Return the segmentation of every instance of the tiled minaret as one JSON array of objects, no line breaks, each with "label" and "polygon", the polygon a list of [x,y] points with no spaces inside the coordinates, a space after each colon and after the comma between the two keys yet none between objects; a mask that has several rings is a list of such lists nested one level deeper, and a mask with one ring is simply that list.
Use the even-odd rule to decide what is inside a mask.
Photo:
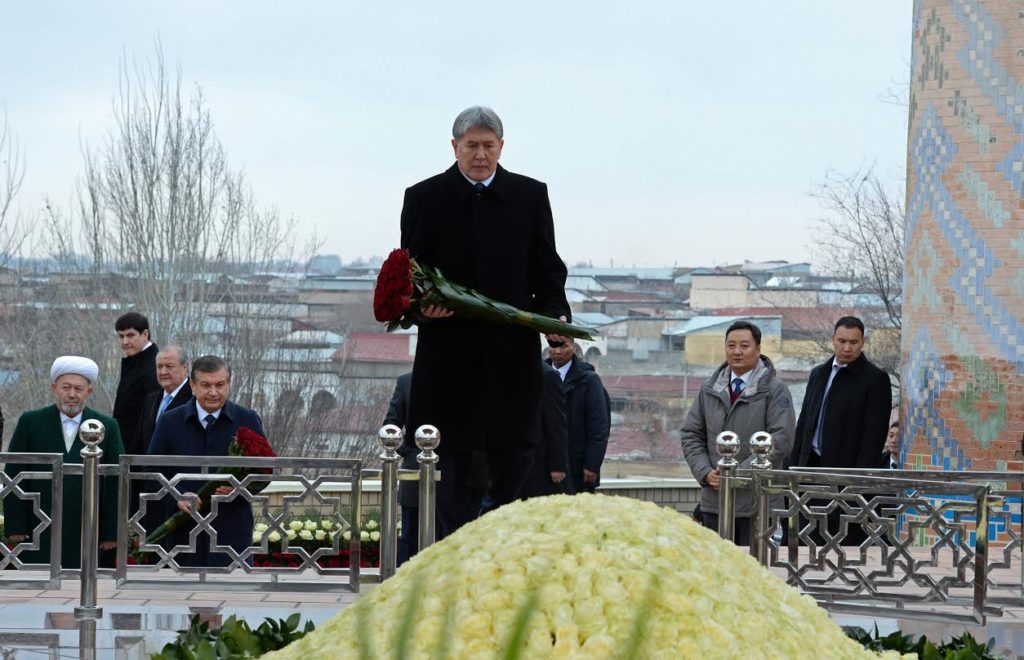
[{"label": "tiled minaret", "polygon": [[1021,450],[1024,433],[1024,44],[1024,0],[916,0],[914,7],[912,73],[909,115],[906,264],[902,345],[903,457],[908,468],[955,470],[1022,470]]}]

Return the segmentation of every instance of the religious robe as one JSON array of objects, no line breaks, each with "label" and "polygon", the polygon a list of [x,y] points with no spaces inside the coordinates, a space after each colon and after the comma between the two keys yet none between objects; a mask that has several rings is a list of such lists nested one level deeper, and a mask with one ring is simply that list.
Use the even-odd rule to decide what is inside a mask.
[{"label": "religious robe", "polygon": [[[41,453],[58,453],[64,455],[64,463],[82,464],[81,451],[84,446],[77,434],[70,451],[66,450],[60,414],[55,404],[43,408],[23,413],[19,418],[8,449],[9,452]],[[66,475],[63,482],[62,568],[75,569],[80,567],[82,524],[82,477],[78,475]],[[28,543],[32,541],[32,530],[41,522],[33,512],[32,502],[8,493],[3,504],[5,535],[24,534],[29,536]],[[117,476],[100,478],[99,541],[116,541],[117,521]],[[99,413],[87,407],[83,412],[82,420],[95,419],[104,424],[106,431],[105,438],[99,446],[103,451],[101,462],[105,464],[117,464],[123,448],[119,425],[113,418]],[[50,479],[24,480],[20,485],[24,492],[40,494],[40,509],[50,516],[52,512],[51,483]],[[39,551],[22,551],[18,557],[25,563],[50,563],[50,531],[48,527],[41,535]],[[3,470],[9,478],[23,471],[50,471],[47,465],[24,463],[8,463]]]}]

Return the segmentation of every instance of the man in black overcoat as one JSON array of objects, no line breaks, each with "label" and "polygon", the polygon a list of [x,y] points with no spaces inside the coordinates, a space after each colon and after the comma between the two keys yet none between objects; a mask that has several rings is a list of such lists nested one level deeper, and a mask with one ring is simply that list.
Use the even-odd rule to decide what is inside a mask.
[{"label": "man in black overcoat", "polygon": [[600,483],[600,470],[606,453],[610,432],[610,403],[602,381],[593,366],[576,357],[576,344],[572,338],[559,336],[548,337],[550,357],[548,361],[562,379],[566,403],[570,487],[574,493],[595,492]]},{"label": "man in black overcoat", "polygon": [[[811,371],[797,424],[795,440],[790,459],[791,466],[854,468],[878,468],[883,466],[883,453],[891,407],[891,389],[889,376],[867,359],[863,352],[865,331],[863,322],[855,316],[842,317],[836,322],[832,339],[835,355]],[[864,537],[859,525],[851,525],[844,544],[860,542]],[[829,528],[836,528],[839,516],[832,515]]]},{"label": "man in black overcoat", "polygon": [[534,452],[534,462],[521,492],[522,498],[571,493],[572,482],[567,477],[569,473],[568,424],[566,412],[566,400],[560,373],[545,361],[542,368],[543,374],[542,400],[535,423],[534,429],[538,442]]},{"label": "man in black overcoat", "polygon": [[120,316],[115,323],[115,330],[124,356],[121,361],[121,370],[113,408],[112,417],[118,421],[126,453],[135,454],[144,454],[145,450],[138,450],[142,443],[138,436],[140,419],[145,399],[148,394],[160,391],[160,386],[157,379],[155,359],[159,349],[151,340],[148,319],[139,312],[129,312]]},{"label": "man in black overcoat", "polygon": [[[518,308],[558,318],[571,316],[564,290],[567,269],[556,251],[551,209],[546,184],[508,171],[498,164],[503,144],[503,127],[497,115],[489,108],[471,107],[455,118],[452,143],[456,162],[447,171],[407,188],[401,218],[401,243],[415,259],[440,270],[447,278]],[[438,538],[443,538],[467,521],[459,502],[467,501],[471,453],[478,448],[487,451],[490,485],[488,500],[496,506],[515,500],[532,461],[532,439],[529,433],[540,400],[541,378],[539,334],[526,328],[488,324],[459,317],[446,309],[428,308],[420,325],[406,437],[410,444],[418,426],[432,423],[442,434],[439,450],[442,479],[438,486]]]}]

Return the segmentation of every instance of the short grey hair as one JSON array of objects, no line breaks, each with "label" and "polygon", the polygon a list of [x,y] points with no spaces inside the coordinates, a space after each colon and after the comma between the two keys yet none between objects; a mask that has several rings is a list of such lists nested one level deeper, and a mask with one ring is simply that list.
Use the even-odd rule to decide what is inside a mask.
[{"label": "short grey hair", "polygon": [[188,355],[184,348],[179,345],[170,344],[164,347],[160,350],[158,354],[168,354],[172,352],[176,354],[178,363],[184,366],[189,366],[190,360]]},{"label": "short grey hair", "polygon": [[491,108],[482,106],[472,106],[461,112],[456,118],[453,124],[452,133],[454,139],[459,140],[468,131],[475,128],[484,128],[492,130],[499,139],[503,139],[503,126],[500,118]]}]

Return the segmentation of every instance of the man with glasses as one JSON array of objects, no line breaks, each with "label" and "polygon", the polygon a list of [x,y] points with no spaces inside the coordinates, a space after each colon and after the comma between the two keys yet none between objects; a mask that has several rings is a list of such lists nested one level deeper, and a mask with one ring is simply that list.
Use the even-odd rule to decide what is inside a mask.
[{"label": "man with glasses", "polygon": [[[55,360],[50,370],[53,404],[40,409],[25,412],[19,418],[7,452],[64,454],[64,464],[80,464],[83,445],[77,431],[83,421],[94,418],[105,426],[105,438],[99,446],[103,452],[101,463],[116,465],[123,450],[119,426],[114,419],[86,407],[98,374],[98,365],[88,357],[62,356]],[[61,530],[62,536],[61,567],[74,570],[80,567],[82,475],[66,475],[63,481]],[[33,531],[41,521],[33,511],[33,501],[9,493],[4,499],[4,530],[8,544],[31,544],[36,542]],[[100,479],[99,536],[101,551],[113,551],[116,547],[116,520],[117,476],[110,476]],[[52,515],[51,481],[47,479],[20,481],[19,488],[31,497],[39,497],[40,514]],[[38,538],[38,549],[22,551],[18,558],[24,563],[49,563],[51,531],[48,527]],[[45,465],[7,463],[4,471],[9,478],[15,478],[19,473],[50,471]],[[101,557],[101,565],[112,565],[112,556]]]},{"label": "man with glasses", "polygon": [[548,362],[558,373],[562,380],[566,403],[566,415],[568,424],[569,476],[573,490],[577,493],[587,492],[594,493],[599,483],[600,469],[606,452],[610,430],[610,403],[604,386],[593,366],[578,359],[576,355],[576,345],[572,338],[550,335],[547,339],[550,357]]}]

